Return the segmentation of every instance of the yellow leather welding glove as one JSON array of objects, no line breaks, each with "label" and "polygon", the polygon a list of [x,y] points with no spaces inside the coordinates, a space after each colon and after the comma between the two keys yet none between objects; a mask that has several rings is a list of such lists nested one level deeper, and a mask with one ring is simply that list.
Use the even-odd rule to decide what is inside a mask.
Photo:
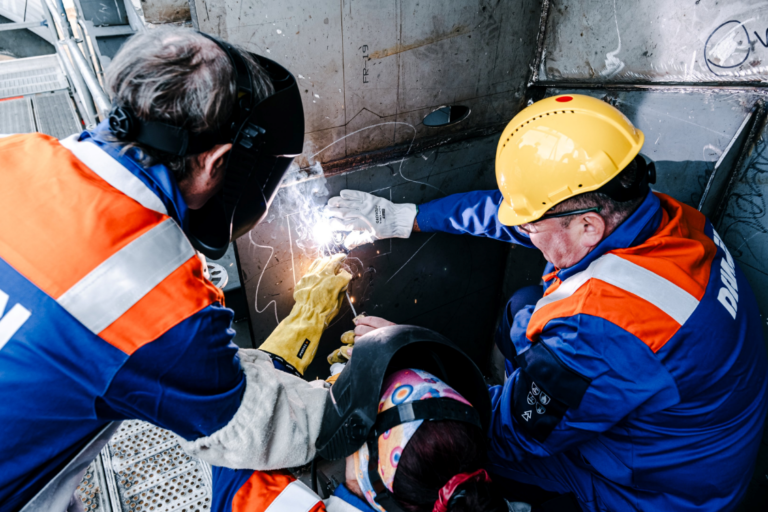
[{"label": "yellow leather welding glove", "polygon": [[338,312],[349,282],[352,278],[350,273],[340,267],[346,257],[343,253],[328,257],[319,258],[313,262],[309,269],[296,286],[294,293],[295,304],[289,316],[285,318],[259,348],[286,363],[302,375],[313,359],[323,331]]},{"label": "yellow leather welding glove", "polygon": [[[346,331],[341,337],[342,347],[335,350],[327,356],[328,363],[332,365],[336,363],[345,363],[349,360],[350,356],[348,353],[349,348],[353,347],[355,342],[355,332],[353,331]],[[353,323],[357,324],[357,320],[365,316],[366,314],[362,313],[353,319]]]}]

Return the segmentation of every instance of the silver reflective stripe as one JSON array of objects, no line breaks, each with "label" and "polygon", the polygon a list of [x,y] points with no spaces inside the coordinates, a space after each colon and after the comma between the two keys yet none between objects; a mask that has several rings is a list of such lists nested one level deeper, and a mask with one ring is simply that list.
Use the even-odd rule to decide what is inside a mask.
[{"label": "silver reflective stripe", "polygon": [[130,197],[146,208],[167,215],[167,209],[159,197],[131,172],[95,144],[87,141],[79,142],[77,134],[60,140],[61,145],[71,151],[75,157],[113,187]]},{"label": "silver reflective stripe", "polygon": [[300,481],[297,480],[290,483],[269,506],[265,512],[307,512],[321,501],[320,497]]},{"label": "silver reflective stripe", "polygon": [[674,319],[680,325],[684,324],[699,304],[698,300],[686,291],[664,278],[636,264],[612,254],[606,254],[593,262],[587,269],[568,278],[551,294],[543,298],[536,304],[535,312],[547,305],[569,297],[591,279],[598,279],[636,295],[657,307]]},{"label": "silver reflective stripe", "polygon": [[94,333],[98,333],[110,325],[182,264],[196,254],[182,231],[173,219],[167,219],[130,243],[101,264],[63,294],[57,301],[64,308]]},{"label": "silver reflective stripe", "polygon": [[66,512],[75,508],[69,508],[70,503],[77,488],[86,472],[87,468],[99,454],[100,450],[106,445],[121,425],[122,421],[115,421],[108,424],[91,439],[56,475],[22,508],[20,512]]}]

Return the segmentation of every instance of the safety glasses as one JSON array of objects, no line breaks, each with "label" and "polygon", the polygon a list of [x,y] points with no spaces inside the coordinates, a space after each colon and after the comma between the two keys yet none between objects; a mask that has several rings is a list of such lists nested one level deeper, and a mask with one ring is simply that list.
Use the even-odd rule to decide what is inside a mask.
[{"label": "safety glasses", "polygon": [[529,234],[539,232],[535,225],[537,223],[549,219],[583,214],[592,212],[599,213],[603,210],[601,206],[593,207],[575,210],[570,210],[561,212],[546,214],[536,220],[517,226],[520,230]]}]

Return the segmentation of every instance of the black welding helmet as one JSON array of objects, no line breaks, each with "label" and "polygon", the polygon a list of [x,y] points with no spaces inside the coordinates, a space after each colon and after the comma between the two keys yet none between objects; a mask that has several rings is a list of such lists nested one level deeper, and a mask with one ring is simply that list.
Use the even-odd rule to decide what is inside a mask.
[{"label": "black welding helmet", "polygon": [[248,232],[264,217],[284,175],[294,158],[302,152],[304,137],[304,115],[301,97],[295,77],[284,67],[269,59],[253,54],[249,54],[264,69],[274,88],[274,93],[258,102],[255,97],[253,78],[240,51],[228,43],[206,34],[200,33],[214,42],[226,53],[234,68],[238,99],[227,124],[219,130],[205,133],[193,133],[179,127],[155,121],[142,121],[124,107],[115,104],[109,118],[110,129],[119,139],[134,141],[176,156],[192,155],[209,150],[216,144],[231,142],[233,147],[227,156],[225,177],[221,190],[200,209],[190,210],[185,232],[195,248],[210,258],[217,259],[223,256],[230,242]]},{"label": "black welding helmet", "polygon": [[484,378],[475,363],[452,342],[443,336],[426,328],[404,325],[398,325],[378,329],[362,337],[355,343],[354,356],[346,365],[330,390],[331,400],[327,401],[323,422],[316,446],[319,454],[325,459],[334,460],[346,457],[357,451],[368,438],[377,422],[378,406],[384,380],[387,375],[403,369],[414,368],[428,372],[442,380],[472,404],[469,413],[466,407],[457,407],[451,410],[439,407],[440,399],[430,400],[409,404],[408,411],[400,411],[396,408],[390,409],[391,414],[405,414],[404,421],[412,421],[418,419],[463,421],[467,418],[475,417],[483,431],[487,431],[490,423],[491,404]]},{"label": "black welding helmet", "polygon": [[[396,325],[375,330],[356,341],[354,355],[337,378],[330,391],[331,399],[326,402],[322,426],[316,445],[319,455],[326,459],[333,460],[344,458],[358,451],[363,444],[367,444],[369,457],[368,477],[375,490],[377,503],[387,511],[400,510],[378,473],[378,440],[381,435],[400,424],[420,420],[429,421],[450,420],[473,424],[486,433],[489,428],[491,413],[490,397],[483,377],[476,364],[452,342],[440,334],[425,328],[403,325]],[[415,369],[427,372],[449,386],[469,402],[471,406],[452,398],[432,398],[403,403],[379,412],[379,405],[384,383],[387,376],[404,369]]]}]

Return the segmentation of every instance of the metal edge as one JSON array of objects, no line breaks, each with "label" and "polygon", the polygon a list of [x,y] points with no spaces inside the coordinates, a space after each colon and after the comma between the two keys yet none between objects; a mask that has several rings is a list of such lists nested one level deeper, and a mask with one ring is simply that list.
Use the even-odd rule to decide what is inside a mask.
[{"label": "metal edge", "polygon": [[196,8],[196,0],[188,0],[188,5],[189,3],[191,21],[193,26],[196,30],[200,30],[199,25]]},{"label": "metal edge", "polygon": [[[754,120],[757,109],[755,105],[747,115],[726,147],[718,160],[715,164],[712,172],[708,180],[697,209],[702,212],[709,197],[709,194],[716,179],[721,173],[719,172],[723,163],[730,153],[737,141],[741,136],[746,127]],[[727,171],[729,177],[734,172],[736,167],[734,166]]]},{"label": "metal edge", "polygon": [[656,82],[650,81],[622,82],[598,82],[575,80],[556,81],[552,80],[537,80],[529,86],[552,88],[604,89],[635,90],[640,90],[664,88],[671,88],[701,90],[732,90],[742,92],[746,89],[752,89],[756,92],[765,91],[766,87],[765,83],[761,81],[723,82],[694,82],[660,81]]},{"label": "metal edge", "polygon": [[[244,296],[245,294],[245,284],[244,276],[241,265],[237,240],[233,240],[231,243],[233,248],[238,275],[240,281],[240,285],[242,288]],[[250,313],[246,317],[247,324],[249,332],[252,348],[256,349],[257,348],[255,340],[256,340],[254,329],[252,323]],[[247,295],[246,297],[246,304],[247,302]]]},{"label": "metal edge", "polygon": [[137,10],[134,6],[131,0],[123,0],[125,5],[126,13],[130,26],[138,33],[144,32],[146,28],[144,21]]},{"label": "metal edge", "polygon": [[543,61],[545,51],[544,47],[546,40],[546,32],[551,3],[550,5],[550,0],[542,0],[542,8],[539,23],[539,30],[537,36],[536,51],[533,59],[529,66],[530,73],[527,83],[528,87],[539,81],[539,69]]},{"label": "metal edge", "polygon": [[[104,469],[104,465],[101,453],[96,458],[94,462],[95,470],[98,474],[97,478],[107,486],[107,474]],[[104,512],[114,512],[115,508],[113,505],[111,497],[108,493],[108,485],[100,495],[104,497],[100,501],[103,508]],[[102,450],[106,449],[106,445]]]},{"label": "metal edge", "polygon": [[108,497],[110,505],[114,511],[121,511],[122,507],[120,501],[116,479],[116,473],[113,468],[111,462],[111,455],[109,451],[109,442],[102,450],[100,453],[100,457],[108,490]]},{"label": "metal edge", "polygon": [[36,111],[32,104],[32,100],[30,96],[25,96],[24,99],[26,101],[29,118],[33,126],[32,126],[37,132],[38,125]]},{"label": "metal edge", "polygon": [[740,174],[746,160],[753,149],[760,134],[765,127],[768,116],[765,100],[761,99],[756,103],[757,110],[754,121],[751,127],[750,132],[741,149],[738,159],[734,165],[734,171],[731,176],[729,181],[723,191],[722,198],[715,212],[710,219],[713,226],[718,226],[726,209],[728,202],[727,200],[731,193]]}]

